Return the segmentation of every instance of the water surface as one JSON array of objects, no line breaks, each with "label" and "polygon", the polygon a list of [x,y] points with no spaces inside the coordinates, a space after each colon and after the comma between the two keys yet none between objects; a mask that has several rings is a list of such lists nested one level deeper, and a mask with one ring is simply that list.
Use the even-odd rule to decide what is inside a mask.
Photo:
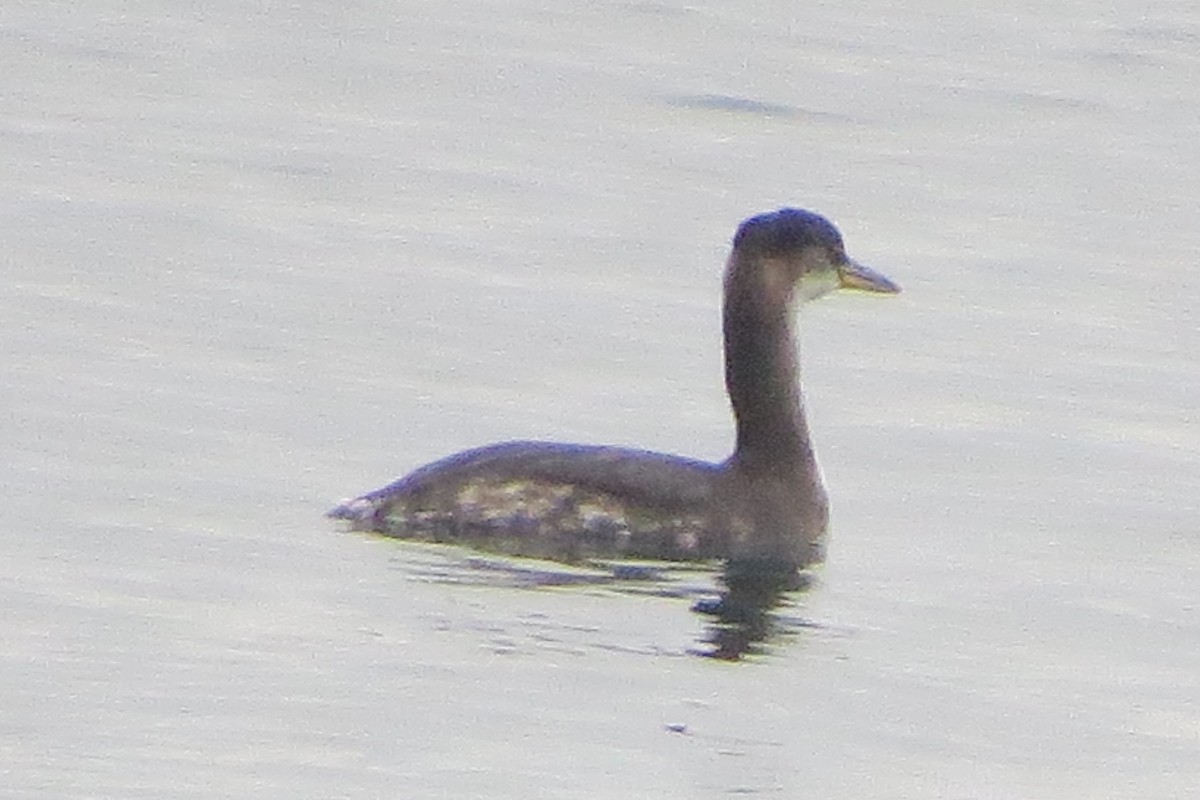
[{"label": "water surface", "polygon": [[[745,4],[348,3],[131,7],[109,2],[26,5],[3,12],[0,348],[6,451],[0,675],[0,770],[11,797],[413,796],[436,797],[1185,797],[1200,783],[1200,619],[1197,612],[1200,342],[1196,314],[1200,12],[1178,3],[972,8],[807,5]],[[698,657],[711,622],[690,610],[713,576],[687,572],[650,591],[628,584],[529,585],[481,568],[465,554],[340,533],[319,516],[331,503],[455,450],[509,437],[631,444],[715,460],[732,445],[719,362],[719,265],[739,219],[784,204],[811,206],[839,222],[852,253],[906,287],[897,299],[834,297],[803,319],[804,384],[835,511],[831,559],[814,588],[778,610],[781,630],[760,655],[735,664]]]}]

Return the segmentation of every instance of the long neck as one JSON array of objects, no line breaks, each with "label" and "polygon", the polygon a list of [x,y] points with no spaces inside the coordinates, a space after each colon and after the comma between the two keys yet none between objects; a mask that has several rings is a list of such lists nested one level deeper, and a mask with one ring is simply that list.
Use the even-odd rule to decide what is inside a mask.
[{"label": "long neck", "polygon": [[736,252],[730,258],[726,274],[724,320],[725,366],[726,385],[736,421],[736,446],[732,460],[746,470],[772,472],[816,468],[798,382],[797,356],[791,325],[793,295],[791,281],[785,281],[785,272],[756,261],[741,261]]}]

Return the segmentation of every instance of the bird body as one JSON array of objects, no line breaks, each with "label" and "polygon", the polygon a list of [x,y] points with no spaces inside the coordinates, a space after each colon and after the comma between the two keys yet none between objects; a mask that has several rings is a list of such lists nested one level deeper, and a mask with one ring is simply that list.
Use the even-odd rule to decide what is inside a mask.
[{"label": "bird body", "polygon": [[459,543],[503,553],[572,562],[595,558],[687,560],[727,559],[761,561],[798,568],[824,560],[828,528],[828,502],[809,433],[797,376],[797,358],[791,322],[797,305],[842,287],[893,294],[899,289],[885,277],[847,258],[838,230],[822,216],[795,208],[752,217],[740,225],[726,266],[724,311],[725,377],[737,427],[736,449],[725,462],[713,463],[629,448],[537,442],[509,442],[461,452],[423,467],[389,485],[338,506],[328,515],[350,521],[353,528],[404,538]]}]

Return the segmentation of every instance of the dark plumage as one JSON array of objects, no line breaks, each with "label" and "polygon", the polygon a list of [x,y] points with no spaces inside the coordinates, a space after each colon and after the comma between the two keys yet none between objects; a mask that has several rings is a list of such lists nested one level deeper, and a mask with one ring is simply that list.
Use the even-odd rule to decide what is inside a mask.
[{"label": "dark plumage", "polygon": [[427,465],[390,485],[338,506],[328,516],[349,520],[354,528],[397,537],[463,543],[498,552],[568,561],[592,557],[697,560],[719,558],[744,559],[800,567],[823,560],[828,520],[828,504],[803,411],[791,321],[795,306],[840,287],[887,293],[900,291],[890,280],[848,258],[838,229],[820,215],[799,209],[784,209],[746,219],[738,229],[726,267],[724,312],[725,378],[737,426],[736,449],[725,462],[711,463],[627,448],[515,441],[466,451]]}]

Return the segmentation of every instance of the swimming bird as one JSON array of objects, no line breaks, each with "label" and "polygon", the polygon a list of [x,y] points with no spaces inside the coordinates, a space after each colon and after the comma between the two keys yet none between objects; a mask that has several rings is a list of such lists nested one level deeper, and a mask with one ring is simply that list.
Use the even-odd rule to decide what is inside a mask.
[{"label": "swimming bird", "polygon": [[839,230],[822,215],[802,209],[785,208],[746,219],[737,229],[725,269],[723,317],[725,382],[736,424],[736,447],[725,461],[714,463],[624,447],[518,441],[496,444],[455,454],[420,468],[389,485],[337,506],[327,516],[350,521],[352,529],[408,539],[460,543],[495,552],[570,562],[599,558],[682,560],[718,559],[799,568],[825,560],[829,506],[804,410],[792,320],[797,307],[840,288],[895,294],[900,288],[884,276],[848,257]]}]

